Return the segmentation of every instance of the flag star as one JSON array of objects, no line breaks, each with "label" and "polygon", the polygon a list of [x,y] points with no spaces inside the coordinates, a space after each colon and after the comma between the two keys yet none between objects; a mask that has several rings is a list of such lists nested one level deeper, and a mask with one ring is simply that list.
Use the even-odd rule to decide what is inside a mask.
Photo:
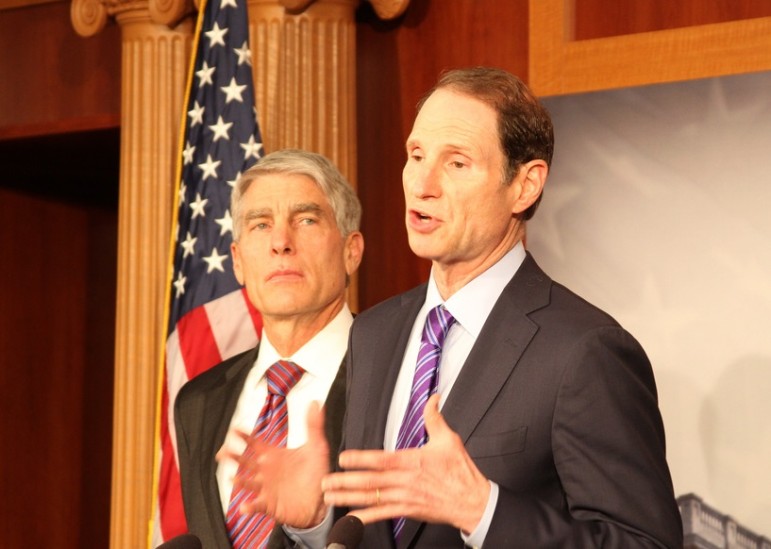
[{"label": "flag star", "polygon": [[229,104],[232,100],[236,100],[240,103],[244,102],[243,101],[242,92],[248,86],[244,85],[238,85],[236,82],[235,77],[232,77],[230,82],[228,86],[222,86],[221,89],[225,92],[226,96],[225,104]]},{"label": "flag star", "polygon": [[220,5],[220,9],[222,9],[228,6],[235,8],[237,8],[236,0],[222,0],[222,1]]},{"label": "flag star", "polygon": [[249,140],[245,143],[240,144],[240,146],[244,151],[244,160],[248,160],[250,157],[254,157],[256,159],[260,159],[260,151],[262,148],[262,143],[256,142],[254,136],[250,134]]},{"label": "flag star", "polygon": [[208,265],[207,269],[207,273],[211,273],[215,269],[219,271],[224,272],[224,268],[222,264],[224,260],[228,258],[227,254],[223,255],[219,255],[216,247],[214,247],[210,256],[202,258]]},{"label": "flag star", "polygon": [[196,74],[199,78],[199,88],[203,87],[204,85],[209,84],[213,85],[212,76],[216,69],[216,67],[209,67],[207,61],[204,61],[202,67]]},{"label": "flag star", "polygon": [[205,109],[204,107],[199,105],[197,101],[195,101],[193,110],[188,111],[188,115],[190,116],[191,120],[190,124],[192,128],[197,124],[203,124],[203,116]]},{"label": "flag star", "polygon": [[211,30],[204,33],[209,37],[210,41],[210,47],[214,47],[216,45],[220,45],[225,46],[224,37],[228,30],[227,28],[221,29],[220,28],[217,22],[215,22]]},{"label": "flag star", "polygon": [[191,233],[188,230],[186,238],[181,244],[181,245],[184,250],[183,254],[183,258],[194,254],[194,246],[197,241],[197,237],[192,237]]},{"label": "flag star", "polygon": [[210,153],[207,157],[206,162],[197,165],[203,170],[202,179],[204,180],[208,177],[217,177],[217,169],[221,163],[219,160],[215,161],[212,159]]},{"label": "flag star", "polygon": [[173,284],[176,290],[176,298],[179,298],[185,291],[184,287],[187,280],[185,276],[184,277],[181,271],[180,271],[177,278]]},{"label": "flag star", "polygon": [[213,142],[215,142],[222,138],[229,140],[229,131],[233,124],[232,122],[225,123],[222,117],[223,116],[219,116],[216,124],[212,125],[209,125],[209,127],[214,133]]},{"label": "flag star", "polygon": [[233,225],[233,221],[231,216],[229,210],[226,210],[222,218],[216,219],[215,218],[215,222],[220,225],[220,236],[224,235],[228,232],[232,233]]},{"label": "flag star", "polygon": [[196,147],[188,141],[183,151],[183,165],[186,165],[192,163],[194,154]]},{"label": "flag star", "polygon": [[227,183],[230,187],[234,187],[236,183],[240,177],[241,175],[241,173],[240,170],[232,180],[228,180],[226,181]]},{"label": "flag star", "polygon": [[238,57],[238,67],[245,63],[251,66],[252,64],[252,53],[247,41],[244,41],[243,45],[239,48],[233,48]]},{"label": "flag star", "polygon": [[196,195],[196,200],[189,205],[192,211],[191,219],[195,219],[199,214],[201,217],[205,217],[205,206],[208,202],[208,199],[203,199],[199,192]]},{"label": "flag star", "polygon": [[186,192],[187,188],[185,184],[184,180],[180,182],[179,190],[178,199],[180,205],[184,204],[186,199]]}]

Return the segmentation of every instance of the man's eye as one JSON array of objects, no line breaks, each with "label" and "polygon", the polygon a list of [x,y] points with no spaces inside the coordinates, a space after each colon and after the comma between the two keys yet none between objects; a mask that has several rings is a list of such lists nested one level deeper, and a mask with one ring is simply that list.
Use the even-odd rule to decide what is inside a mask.
[{"label": "man's eye", "polygon": [[465,163],[460,161],[453,161],[450,163],[453,168],[460,169],[465,167]]},{"label": "man's eye", "polygon": [[301,218],[299,222],[302,225],[312,225],[316,223],[316,219],[312,218]]}]

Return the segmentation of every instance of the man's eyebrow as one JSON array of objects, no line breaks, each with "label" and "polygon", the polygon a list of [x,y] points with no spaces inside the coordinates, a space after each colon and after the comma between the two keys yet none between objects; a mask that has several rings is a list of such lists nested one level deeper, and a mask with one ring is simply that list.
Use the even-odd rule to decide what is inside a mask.
[{"label": "man's eyebrow", "polygon": [[445,143],[441,150],[442,152],[451,153],[470,154],[479,149],[477,144],[469,141],[463,140],[458,141],[453,141]]},{"label": "man's eyebrow", "polygon": [[247,210],[244,214],[244,219],[248,221],[253,219],[267,217],[272,217],[273,213],[271,208],[260,208],[258,209],[253,209]]},{"label": "man's eyebrow", "polygon": [[[458,142],[454,141],[445,143],[439,149],[440,153],[445,154],[451,153],[470,154],[474,151],[473,144],[467,143],[460,141]],[[405,144],[405,149],[409,151],[414,148],[419,148],[422,146],[417,138],[409,138]]]},{"label": "man's eyebrow", "polygon": [[[290,214],[295,215],[305,213],[313,213],[320,216],[324,215],[324,210],[318,203],[312,202],[302,202],[292,205],[290,208]],[[243,217],[244,221],[248,222],[255,219],[264,218],[274,218],[274,213],[272,208],[267,207],[265,208],[258,208],[250,209],[245,212]]]},{"label": "man's eyebrow", "polygon": [[323,208],[318,203],[312,202],[305,203],[299,203],[292,206],[291,209],[292,214],[305,213],[314,213],[319,215],[323,214]]}]

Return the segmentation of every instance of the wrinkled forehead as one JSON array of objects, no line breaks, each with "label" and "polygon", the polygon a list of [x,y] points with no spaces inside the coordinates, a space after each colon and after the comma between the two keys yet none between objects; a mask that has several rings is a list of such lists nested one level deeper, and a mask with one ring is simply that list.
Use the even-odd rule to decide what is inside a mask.
[{"label": "wrinkled forehead", "polygon": [[424,127],[443,126],[455,126],[459,128],[466,128],[479,127],[489,130],[497,131],[497,113],[492,107],[483,101],[468,94],[457,91],[450,88],[439,88],[428,97],[417,114],[413,126],[413,131]]},{"label": "wrinkled forehead", "polygon": [[497,116],[493,108],[475,97],[446,88],[440,88],[427,98],[417,115],[407,142],[408,150],[414,146],[425,147],[439,145],[443,146],[472,147],[489,146],[500,149]]}]

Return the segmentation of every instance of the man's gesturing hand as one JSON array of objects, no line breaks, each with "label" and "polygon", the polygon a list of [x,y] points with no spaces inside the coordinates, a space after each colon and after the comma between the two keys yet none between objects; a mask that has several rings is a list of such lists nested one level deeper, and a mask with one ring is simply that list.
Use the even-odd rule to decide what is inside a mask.
[{"label": "man's gesturing hand", "polygon": [[474,464],[457,434],[451,430],[438,410],[439,395],[433,395],[425,405],[424,416],[428,442],[421,448],[398,450],[393,452],[378,450],[347,450],[340,455],[339,464],[347,471],[328,475],[323,480],[324,500],[327,504],[354,508],[351,514],[358,516],[364,524],[402,516],[427,522],[448,524],[470,534],[480,521],[488,501],[490,485]]},{"label": "man's gesturing hand", "polygon": [[322,478],[329,472],[329,448],[324,432],[324,414],[318,403],[312,402],[308,412],[308,440],[303,446],[293,449],[275,447],[243,433],[237,433],[246,443],[251,452],[235,453],[226,444],[217,455],[218,460],[234,460],[239,462],[241,470],[234,480],[234,487],[245,487],[253,492],[255,497],[246,501],[240,509],[245,513],[264,513],[272,517],[278,522],[297,528],[307,528],[318,525],[326,517],[326,506],[323,501],[321,489]]}]

